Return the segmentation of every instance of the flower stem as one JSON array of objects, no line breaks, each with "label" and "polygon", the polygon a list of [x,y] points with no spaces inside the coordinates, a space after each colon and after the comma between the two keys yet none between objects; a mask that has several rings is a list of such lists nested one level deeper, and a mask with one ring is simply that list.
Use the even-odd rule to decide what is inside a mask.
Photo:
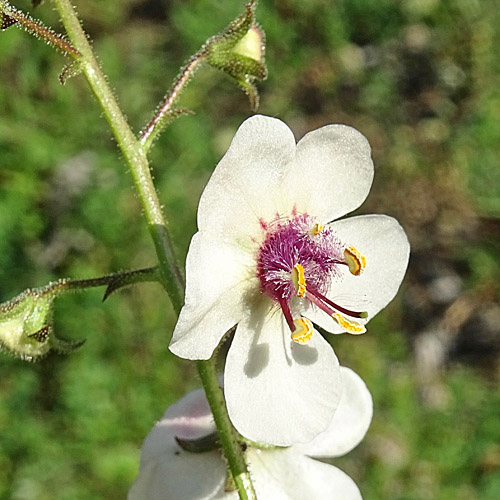
[{"label": "flower stem", "polygon": [[[72,44],[82,54],[81,61],[82,69],[98,101],[113,132],[132,174],[134,183],[145,215],[158,258],[162,283],[170,297],[175,310],[178,315],[183,303],[184,289],[184,279],[177,265],[167,227],[153,183],[145,150],[140,142],[136,139],[114,97],[98,64],[70,0],[53,0]],[[198,361],[197,366],[219,433],[222,447],[228,463],[241,500],[255,500],[256,496],[249,474],[238,436],[229,418],[222,390],[218,380],[214,358],[204,361]],[[174,85],[172,97],[168,101],[166,109],[171,109],[179,93]]]},{"label": "flower stem", "polygon": [[[44,40],[49,44],[62,51],[62,52],[71,56],[75,59],[79,58],[81,54],[69,43],[60,35],[52,30],[46,27],[39,21],[34,19],[9,5],[8,2],[0,1],[0,20],[4,20],[5,26],[17,23],[31,34]],[[3,19],[3,15],[7,17],[7,19]],[[0,23],[2,28],[4,27],[3,23]]]},{"label": "flower stem", "polygon": [[167,95],[162,103],[158,108],[154,116],[144,130],[140,138],[140,143],[145,151],[148,151],[154,140],[163,129],[169,122],[169,117],[174,118],[176,114],[189,113],[187,110],[174,110],[173,106],[179,96],[206,56],[205,52],[202,49],[191,57],[176,79],[170,91]]},{"label": "flower stem", "polygon": [[233,478],[234,482],[239,494],[240,500],[256,500],[256,496],[244,457],[239,436],[235,430],[229,418],[225,401],[217,376],[214,358],[205,361],[201,360],[197,361],[197,366],[199,374],[202,379],[206,396],[213,414],[215,423],[219,434],[219,438]]}]

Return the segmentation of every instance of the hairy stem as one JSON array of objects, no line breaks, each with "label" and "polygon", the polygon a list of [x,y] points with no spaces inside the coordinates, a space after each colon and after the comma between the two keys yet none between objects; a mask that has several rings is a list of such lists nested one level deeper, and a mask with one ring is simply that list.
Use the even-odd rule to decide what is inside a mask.
[{"label": "hairy stem", "polygon": [[219,384],[214,361],[209,359],[208,361],[197,361],[197,366],[201,378],[209,383],[204,383],[204,387],[209,404],[212,411],[219,436],[233,479],[241,500],[256,500],[256,496],[243,454],[241,441],[230,421],[223,393]]},{"label": "hairy stem", "polygon": [[[169,116],[175,113],[173,106],[176,101],[194,73],[205,59],[205,51],[200,51],[192,56],[175,81],[170,91],[167,95],[162,103],[158,108],[154,116],[148,124],[141,135],[140,142],[146,152],[149,149],[155,138],[161,131],[169,120]],[[186,112],[184,109],[182,112]]]},{"label": "hairy stem", "polygon": [[[175,310],[178,314],[183,304],[184,280],[176,262],[166,224],[152,180],[145,151],[140,142],[136,140],[125,118],[114,97],[98,64],[70,0],[53,0],[72,43],[82,55],[82,69],[100,105],[131,171],[136,189],[142,205],[158,258],[162,283],[171,298]],[[197,361],[197,367],[219,432],[222,448],[227,459],[241,500],[255,500],[256,496],[251,482],[238,436],[229,419],[223,393],[218,380],[214,358],[206,361]],[[168,106],[172,106],[178,95],[178,91],[172,98]]]},{"label": "hairy stem", "polygon": [[[79,51],[64,39],[61,35],[46,27],[39,21],[34,19],[9,5],[7,2],[0,2],[0,20],[2,20],[1,27],[3,29],[9,25],[17,23],[31,34],[44,40],[49,44],[53,46],[76,59],[78,59],[81,55]],[[6,16],[6,19],[1,15]]]},{"label": "hairy stem", "polygon": [[182,275],[177,266],[172,244],[168,232],[167,227],[152,180],[146,155],[131,130],[94,56],[93,51],[77,17],[73,7],[69,0],[53,0],[72,43],[82,55],[80,62],[83,71],[101,107],[129,167],[143,209],[159,260],[159,265],[163,283],[169,295],[175,310],[179,311],[182,306],[184,281]]}]

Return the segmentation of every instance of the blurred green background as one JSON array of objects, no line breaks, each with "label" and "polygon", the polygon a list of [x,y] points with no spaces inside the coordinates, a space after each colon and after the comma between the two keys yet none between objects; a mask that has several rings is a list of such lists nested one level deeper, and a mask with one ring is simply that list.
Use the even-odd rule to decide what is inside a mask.
[{"label": "blurred green background", "polygon": [[[268,81],[261,85],[261,112],[284,119],[298,136],[327,123],[347,123],[360,129],[370,140],[377,171],[372,193],[358,213],[382,212],[397,217],[409,235],[413,250],[408,275],[396,300],[373,321],[364,337],[335,336],[331,341],[342,363],[355,369],[366,381],[375,399],[375,419],[364,443],[347,457],[333,461],[355,478],[367,500],[498,500],[500,496],[500,313],[499,300],[500,200],[500,13],[496,0],[296,0],[260,1],[257,17],[267,34]],[[80,350],[67,357],[51,355],[34,365],[0,354],[0,498],[16,500],[84,500],[123,499],[136,474],[141,441],[169,404],[199,384],[192,364],[175,359],[166,348],[175,320],[169,301],[156,284],[145,284],[117,293],[102,305],[100,289],[65,297],[56,303],[55,320],[60,337],[88,340]],[[0,33],[0,301],[59,277],[88,278],[119,270],[154,265],[155,258],[129,175],[99,109],[82,76],[71,79],[63,88],[57,80],[66,60],[49,47],[15,27]],[[88,0],[75,2],[106,74],[135,131],[141,130],[182,64],[209,37],[242,12],[242,3],[235,0]],[[157,143],[151,156],[155,179],[181,263],[195,229],[196,206],[203,187],[241,121],[250,114],[246,98],[226,76],[206,67],[199,72],[180,102],[197,114],[179,119]],[[62,30],[49,1],[33,11],[28,0],[19,0],[14,4]]]}]

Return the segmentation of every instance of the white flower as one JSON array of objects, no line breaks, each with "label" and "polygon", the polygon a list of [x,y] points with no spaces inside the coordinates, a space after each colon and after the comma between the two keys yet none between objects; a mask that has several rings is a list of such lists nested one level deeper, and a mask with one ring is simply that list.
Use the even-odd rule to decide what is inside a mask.
[{"label": "white flower", "polygon": [[[340,371],[343,381],[344,392],[333,420],[326,430],[309,443],[284,448],[260,449],[248,447],[246,457],[258,500],[360,500],[361,496],[358,488],[349,476],[336,467],[318,461],[309,457],[334,457],[346,454],[362,440],[369,426],[372,415],[372,400],[369,392],[361,378],[349,369],[342,367]],[[179,445],[175,438],[194,440],[211,433],[216,429],[202,389],[187,395],[168,409],[146,438],[142,448],[139,474],[128,495],[128,500],[238,500],[237,491],[226,491],[226,465],[219,451],[196,453],[188,452]]]},{"label": "white flower", "polygon": [[341,390],[338,362],[330,346],[314,328],[312,322],[333,333],[362,333],[366,322],[393,299],[402,281],[408,263],[409,245],[404,231],[394,219],[381,215],[362,216],[331,222],[358,207],[368,194],[373,179],[373,165],[367,140],[355,129],[342,125],[329,125],[307,134],[297,145],[290,129],[281,120],[255,115],[241,125],[225,155],[217,166],[201,197],[198,213],[198,231],[192,239],[186,263],[187,284],[185,301],[170,346],[172,352],[187,359],[208,359],[227,330],[238,324],[227,358],[224,383],[229,414],[237,430],[250,440],[284,446],[309,440],[327,427],[338,404]]}]

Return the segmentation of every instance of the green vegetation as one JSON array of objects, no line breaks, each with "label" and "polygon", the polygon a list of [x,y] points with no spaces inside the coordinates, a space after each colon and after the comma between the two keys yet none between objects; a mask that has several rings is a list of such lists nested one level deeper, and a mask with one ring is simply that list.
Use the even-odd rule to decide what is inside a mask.
[{"label": "green vegetation", "polygon": [[[326,123],[344,122],[360,129],[371,141],[377,170],[375,184],[362,213],[381,212],[397,217],[408,232],[413,250],[409,273],[398,299],[373,321],[364,337],[335,336],[331,341],[342,363],[355,369],[366,381],[375,399],[375,419],[364,443],[347,457],[335,461],[356,479],[367,500],[498,500],[500,496],[500,388],[498,384],[500,341],[498,303],[500,296],[500,125],[500,15],[496,1],[378,0],[290,0],[279,2],[261,1],[256,15],[267,34],[268,81],[260,85],[262,113],[283,118],[299,136]],[[0,498],[16,500],[105,500],[123,498],[137,471],[140,443],[168,405],[198,384],[193,366],[170,355],[167,344],[176,318],[167,297],[156,284],[146,283],[117,293],[101,304],[103,289],[65,296],[55,304],[55,325],[61,337],[73,340],[88,339],[83,347],[69,356],[52,355],[33,365],[2,354],[0,360]],[[0,302],[61,277],[81,279],[155,264],[155,256],[129,175],[100,110],[81,75],[60,86],[58,76],[67,61],[49,47],[14,27],[0,33]],[[179,3],[156,0],[88,1],[75,2],[103,67],[135,131],[144,126],[181,66],[208,37],[220,30],[243,9],[235,0],[191,0]],[[157,142],[151,155],[155,179],[181,263],[196,227],[196,207],[202,189],[241,121],[250,114],[247,99],[229,78],[207,67],[199,72],[180,102],[197,113],[177,119]],[[61,29],[55,13],[47,1],[32,12],[50,26]],[[434,290],[437,280],[452,276],[457,289],[448,299]],[[29,0],[17,0],[14,6],[31,11]]]}]

